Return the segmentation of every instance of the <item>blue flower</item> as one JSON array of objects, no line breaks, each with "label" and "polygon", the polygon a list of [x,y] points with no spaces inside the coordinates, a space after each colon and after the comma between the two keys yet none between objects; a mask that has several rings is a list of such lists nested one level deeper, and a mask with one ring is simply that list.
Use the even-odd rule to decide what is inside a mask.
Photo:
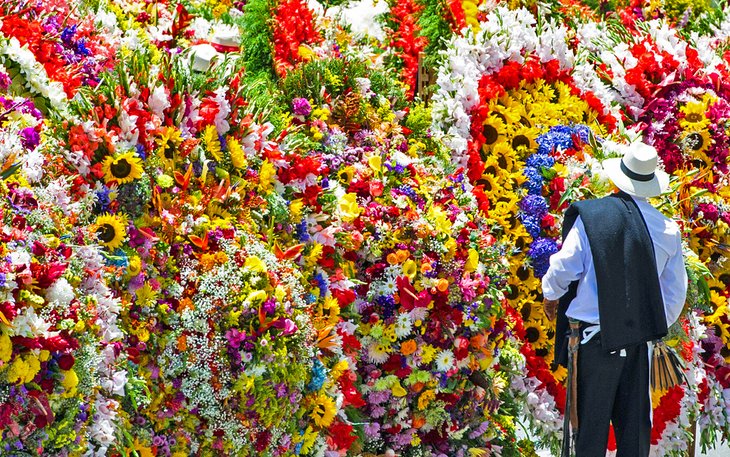
[{"label": "blue flower", "polygon": [[307,385],[307,389],[313,392],[319,391],[323,385],[326,379],[326,369],[319,359],[315,359],[312,367],[311,374],[311,382]]},{"label": "blue flower", "polygon": [[532,260],[532,264],[534,271],[535,277],[540,278],[545,275],[549,267],[549,262],[550,256],[558,251],[557,243],[553,240],[549,238],[542,238],[536,238],[530,246],[528,251],[528,255]]},{"label": "blue flower", "polygon": [[526,168],[523,173],[527,179],[524,185],[527,190],[529,194],[541,194],[542,190],[543,182],[543,176],[537,169],[533,168]]},{"label": "blue flower", "polygon": [[531,215],[523,215],[521,218],[521,222],[529,234],[534,238],[538,237],[541,231],[541,219]]},{"label": "blue flower", "polygon": [[524,197],[520,203],[520,207],[525,214],[541,219],[545,215],[547,214],[549,209],[548,204],[545,198],[540,195],[531,194]]},{"label": "blue flower", "polygon": [[550,168],[554,165],[555,161],[551,156],[543,154],[537,153],[539,154],[534,154],[527,158],[525,166],[535,168],[539,170],[544,167],[545,168]]}]

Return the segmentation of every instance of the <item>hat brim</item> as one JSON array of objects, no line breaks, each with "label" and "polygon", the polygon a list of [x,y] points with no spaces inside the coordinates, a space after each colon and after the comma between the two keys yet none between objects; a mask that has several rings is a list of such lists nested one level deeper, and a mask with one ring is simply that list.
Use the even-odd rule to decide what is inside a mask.
[{"label": "hat brim", "polygon": [[658,196],[668,191],[669,187],[669,176],[666,172],[659,170],[655,170],[655,175],[653,179],[649,181],[640,181],[634,180],[625,175],[621,169],[621,158],[611,158],[603,161],[602,165],[606,174],[613,183],[621,190],[631,195],[647,198]]}]

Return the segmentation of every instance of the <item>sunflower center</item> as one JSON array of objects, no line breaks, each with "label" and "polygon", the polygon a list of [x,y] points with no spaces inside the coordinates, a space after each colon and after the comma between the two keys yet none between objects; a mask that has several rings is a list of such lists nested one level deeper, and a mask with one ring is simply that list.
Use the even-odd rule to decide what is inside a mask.
[{"label": "sunflower center", "polygon": [[498,138],[498,132],[495,127],[489,124],[485,124],[483,127],[483,134],[485,138],[485,143],[490,145],[496,142]]},{"label": "sunflower center", "polygon": [[170,142],[168,142],[165,146],[163,150],[164,157],[169,160],[173,160],[175,156],[175,145]]},{"label": "sunflower center", "polygon": [[530,145],[530,141],[528,137],[524,135],[516,135],[512,140],[512,148],[517,151],[520,146],[524,146],[528,149]]},{"label": "sunflower center", "polygon": [[701,122],[703,117],[700,113],[691,112],[686,115],[685,118],[688,122],[695,123]]},{"label": "sunflower center", "polygon": [[498,164],[501,169],[506,170],[508,169],[508,163],[506,157],[505,157],[502,155],[500,155],[497,160]]},{"label": "sunflower center", "polygon": [[520,121],[521,124],[528,127],[532,127],[532,126],[531,122],[526,118],[527,117],[521,116]]},{"label": "sunflower center", "polygon": [[515,300],[518,296],[519,292],[518,288],[514,286],[510,286],[509,288],[509,292],[505,294],[505,297],[510,300]]},{"label": "sunflower center", "polygon": [[523,321],[527,321],[530,317],[532,312],[532,305],[529,303],[525,303],[522,308],[521,310],[521,314]]},{"label": "sunflower center", "polygon": [[111,242],[115,237],[116,232],[114,227],[110,224],[102,224],[97,230],[97,235],[100,240],[106,243]]},{"label": "sunflower center", "polygon": [[704,140],[701,134],[696,132],[693,132],[687,136],[687,143],[689,147],[695,151],[701,150],[704,145]]},{"label": "sunflower center", "polygon": [[535,327],[527,327],[525,330],[525,337],[528,342],[533,343],[534,343],[539,340],[540,334],[539,330]]},{"label": "sunflower center", "polygon": [[123,179],[127,177],[131,174],[132,170],[132,165],[126,158],[122,158],[113,162],[110,167],[110,171],[113,176],[118,179]]},{"label": "sunflower center", "polygon": [[529,277],[529,270],[523,266],[521,266],[521,267],[517,269],[516,274],[517,277],[522,281],[526,281]]}]

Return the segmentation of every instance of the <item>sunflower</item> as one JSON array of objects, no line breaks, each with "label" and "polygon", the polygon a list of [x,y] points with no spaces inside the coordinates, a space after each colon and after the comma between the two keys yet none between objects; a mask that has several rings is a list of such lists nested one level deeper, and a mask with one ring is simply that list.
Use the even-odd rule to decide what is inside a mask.
[{"label": "sunflower", "polygon": [[556,380],[560,383],[563,383],[564,381],[567,377],[567,368],[566,368],[561,365],[556,364],[555,368],[553,371],[553,375]]},{"label": "sunflower", "polygon": [[128,183],[140,178],[143,171],[141,164],[141,159],[132,152],[127,152],[115,157],[110,156],[106,158],[103,165],[104,177],[106,183],[113,182],[120,184]]},{"label": "sunflower", "polygon": [[319,394],[315,400],[313,409],[310,414],[316,425],[321,428],[329,427],[333,421],[336,413],[336,407],[335,403],[331,398],[324,394]]},{"label": "sunflower", "polygon": [[507,131],[503,118],[492,114],[485,119],[482,125],[482,133],[485,139],[485,146],[491,146],[499,141],[504,139]]},{"label": "sunflower", "polygon": [[175,159],[176,155],[175,153],[178,147],[182,142],[181,133],[179,129],[172,127],[166,127],[162,129],[162,134],[157,140],[157,145],[158,143],[160,153],[163,159],[170,161]]},{"label": "sunflower", "polygon": [[510,144],[516,152],[533,150],[537,148],[536,138],[538,137],[537,129],[521,126],[516,129],[510,139]]},{"label": "sunflower", "polygon": [[706,107],[704,103],[699,101],[692,101],[681,107],[680,112],[684,115],[679,121],[680,125],[683,129],[694,130],[700,130],[704,129],[709,125],[710,121],[705,115]]},{"label": "sunflower", "polygon": [[525,325],[525,340],[529,342],[533,347],[537,349],[546,347],[548,343],[548,339],[547,334],[540,321],[536,322],[532,322]]},{"label": "sunflower", "polygon": [[113,250],[121,246],[126,237],[126,217],[107,214],[103,214],[98,216],[93,226],[93,230],[101,244],[111,250]]},{"label": "sunflower", "polygon": [[708,130],[706,129],[699,129],[697,130],[689,130],[684,133],[680,141],[685,151],[692,156],[700,159],[708,165],[712,165],[712,162],[706,153],[712,145],[712,139]]}]

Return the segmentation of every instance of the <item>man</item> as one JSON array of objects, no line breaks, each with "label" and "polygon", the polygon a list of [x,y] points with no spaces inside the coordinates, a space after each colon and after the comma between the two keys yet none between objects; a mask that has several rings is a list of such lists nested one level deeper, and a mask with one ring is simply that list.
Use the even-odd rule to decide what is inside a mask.
[{"label": "man", "polygon": [[575,203],[566,211],[563,229],[563,246],[550,260],[550,267],[542,280],[545,314],[552,320],[557,312],[555,361],[566,365],[568,321],[580,328],[577,358],[577,431],[575,447],[577,457],[605,457],[609,424],[613,423],[617,445],[617,457],[646,457],[649,452],[651,434],[648,343],[666,336],[668,327],[678,319],[686,298],[687,278],[682,255],[681,234],[677,225],[651,206],[645,199],[667,192],[669,176],[657,168],[657,151],[645,143],[636,143],[622,148],[624,157],[603,161],[604,171],[620,191],[605,198]]}]

